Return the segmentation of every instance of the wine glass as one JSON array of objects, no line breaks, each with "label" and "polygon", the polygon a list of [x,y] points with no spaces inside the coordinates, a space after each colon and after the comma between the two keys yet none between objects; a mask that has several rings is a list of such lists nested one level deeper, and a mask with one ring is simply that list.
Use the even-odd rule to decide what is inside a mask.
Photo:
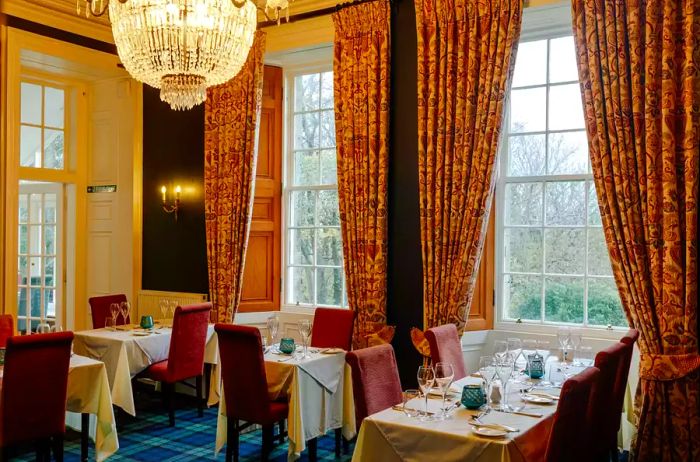
[{"label": "wine glass", "polygon": [[120,311],[120,307],[118,303],[111,303],[110,306],[110,313],[113,323],[112,321],[112,326],[116,328],[116,322],[118,315]]},{"label": "wine glass", "polygon": [[159,301],[159,307],[162,315],[162,319],[166,319],[169,307],[169,303],[167,299],[161,298]]},{"label": "wine glass", "polygon": [[418,416],[419,412],[416,407],[411,405],[411,402],[419,398],[420,396],[420,391],[413,389],[409,389],[403,392],[403,410],[405,414],[409,417],[413,418]]},{"label": "wine glass", "polygon": [[495,367],[494,360],[492,356],[481,356],[479,362],[479,373],[483,379],[485,383],[485,387],[487,396],[486,404],[488,409],[490,406],[490,386],[493,379],[495,375]]},{"label": "wine glass", "polygon": [[303,344],[303,354],[302,358],[309,358],[308,351],[308,346],[309,340],[311,335],[312,325],[311,321],[304,319],[299,324],[299,331],[301,335]]},{"label": "wine glass", "polygon": [[270,343],[273,344],[275,343],[275,339],[277,335],[279,326],[279,319],[277,315],[273,315],[267,318],[267,325],[270,336]]},{"label": "wine glass", "polygon": [[42,334],[51,332],[51,326],[48,322],[42,321],[40,322],[39,322],[37,326],[36,333]]},{"label": "wine glass", "polygon": [[51,329],[51,332],[63,332],[63,329],[61,325],[55,322]]},{"label": "wine glass", "polygon": [[505,357],[508,351],[508,345],[507,341],[499,340],[494,342],[494,355],[496,359],[497,360],[501,360],[505,359]]},{"label": "wine glass", "polygon": [[105,320],[105,328],[112,331],[116,330],[115,321],[115,319],[111,317],[106,317]]},{"label": "wine glass", "polygon": [[563,362],[567,362],[567,351],[570,346],[570,328],[563,327],[558,329],[557,334],[557,338],[561,349],[563,353]]},{"label": "wine glass", "polygon": [[442,395],[442,413],[441,418],[443,419],[447,418],[447,409],[445,405],[446,397],[447,392],[454,378],[454,371],[453,367],[450,363],[442,362],[438,362],[435,366],[434,373],[435,371],[435,382]]},{"label": "wine glass", "polygon": [[120,303],[120,309],[122,316],[124,320],[124,324],[127,325],[130,323],[130,318],[131,306],[130,302],[126,301]]},{"label": "wine glass", "polygon": [[174,319],[174,314],[178,305],[178,302],[174,300],[171,300],[169,303],[169,309],[171,317],[172,318]]},{"label": "wine glass", "polygon": [[581,366],[583,365],[578,357],[577,353],[581,345],[582,339],[582,335],[580,331],[571,329],[569,336],[569,344],[572,351],[572,362],[574,366]]},{"label": "wine glass", "polygon": [[538,386],[547,388],[552,386],[552,383],[546,378],[547,376],[546,372],[547,368],[547,362],[550,355],[550,342],[546,340],[537,340],[537,352],[542,356],[542,360],[544,365],[545,374],[542,379],[538,382]]},{"label": "wine glass", "polygon": [[417,378],[418,384],[420,389],[424,396],[425,400],[425,409],[424,414],[422,417],[423,420],[429,420],[428,401],[428,395],[434,384],[435,380],[435,372],[433,368],[429,366],[420,366],[418,369]]},{"label": "wine glass", "polygon": [[505,360],[496,362],[495,369],[496,375],[502,383],[502,392],[501,403],[499,408],[504,411],[511,411],[512,409],[508,404],[508,383],[513,371],[514,363],[510,359],[512,358],[506,358]]},{"label": "wine glass", "polygon": [[522,354],[522,339],[514,337],[508,337],[507,340],[508,350],[508,354],[512,357],[514,364],[514,370],[513,374],[516,376],[520,369],[518,363]]}]

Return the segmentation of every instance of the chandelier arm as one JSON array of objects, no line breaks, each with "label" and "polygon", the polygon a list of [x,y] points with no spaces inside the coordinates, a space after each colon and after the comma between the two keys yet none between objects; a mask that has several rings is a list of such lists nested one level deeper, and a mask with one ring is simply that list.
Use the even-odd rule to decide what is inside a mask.
[{"label": "chandelier arm", "polygon": [[[235,0],[231,0],[231,1],[235,7],[236,6],[237,8],[241,8],[245,6],[245,5],[248,0],[241,0],[239,1]],[[256,7],[257,9],[257,4]]]},{"label": "chandelier arm", "polygon": [[257,10],[262,12],[264,15],[266,19],[266,21],[272,21],[273,19],[269,16],[267,12],[267,8],[264,8],[256,5]]},{"label": "chandelier arm", "polygon": [[[108,8],[109,0],[101,2],[102,8],[100,9],[96,8],[95,4],[95,0],[85,0],[87,4],[87,9],[93,17],[99,17],[103,16],[106,12]],[[123,3],[123,1],[119,0],[119,1]]]}]

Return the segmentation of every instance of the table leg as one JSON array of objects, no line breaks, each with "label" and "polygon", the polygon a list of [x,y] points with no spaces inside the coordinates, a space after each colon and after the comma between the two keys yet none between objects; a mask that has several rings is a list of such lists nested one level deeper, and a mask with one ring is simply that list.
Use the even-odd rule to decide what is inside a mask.
[{"label": "table leg", "polygon": [[88,462],[88,449],[89,427],[89,413],[82,413],[81,416],[81,462]]},{"label": "table leg", "polygon": [[307,442],[308,456],[309,461],[312,462],[317,462],[317,438],[313,438]]}]

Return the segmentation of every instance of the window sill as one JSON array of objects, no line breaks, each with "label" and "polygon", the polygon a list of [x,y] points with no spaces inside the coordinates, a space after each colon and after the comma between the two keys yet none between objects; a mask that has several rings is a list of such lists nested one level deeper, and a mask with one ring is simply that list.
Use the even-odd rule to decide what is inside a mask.
[{"label": "window sill", "polygon": [[507,332],[514,332],[520,334],[545,335],[557,336],[557,330],[562,327],[568,327],[579,330],[584,338],[608,340],[618,340],[627,332],[629,328],[621,327],[614,327],[610,329],[603,327],[580,326],[560,324],[549,324],[531,323],[525,322],[519,323],[512,321],[497,321],[494,326],[494,331]]}]

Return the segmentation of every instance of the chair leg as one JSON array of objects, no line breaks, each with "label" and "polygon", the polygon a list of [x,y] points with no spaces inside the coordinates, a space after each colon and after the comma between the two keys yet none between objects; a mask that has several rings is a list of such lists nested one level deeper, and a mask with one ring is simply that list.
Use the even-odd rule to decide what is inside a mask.
[{"label": "chair leg", "polygon": [[85,413],[81,413],[81,456],[80,458],[81,462],[88,462],[88,452],[89,430],[89,414]]},{"label": "chair leg", "polygon": [[[58,435],[54,437],[52,443],[53,448],[53,452],[56,462],[63,462],[64,458],[64,435]],[[50,461],[50,456],[49,459]]]},{"label": "chair leg", "polygon": [[[344,437],[342,437],[342,442],[343,454],[348,455],[349,453],[349,447],[350,445],[348,440]],[[341,429],[341,433],[342,435],[342,431]]]},{"label": "chair leg", "polygon": [[334,430],[335,436],[335,454],[336,458],[340,458],[341,454],[341,450],[342,430],[339,428]]},{"label": "chair leg", "polygon": [[235,419],[227,418],[227,435],[226,462],[239,462],[239,438],[238,421]]},{"label": "chair leg", "polygon": [[272,451],[274,439],[274,425],[267,425],[262,427],[262,441],[261,460],[265,462],[268,461],[269,456]]},{"label": "chair leg", "polygon": [[204,414],[203,411],[204,398],[203,393],[203,375],[196,376],[196,389],[198,405],[198,416],[202,418]]},{"label": "chair leg", "polygon": [[317,462],[317,438],[313,438],[307,442],[308,452],[308,458],[310,462]]},{"label": "chair leg", "polygon": [[279,428],[278,440],[279,444],[283,444],[285,440],[286,437],[285,432],[286,432],[285,425],[286,421],[283,419],[278,422],[278,430]]},{"label": "chair leg", "polygon": [[161,388],[162,390],[164,403],[168,411],[169,419],[169,426],[174,427],[175,425],[175,406],[174,401],[175,395],[174,391],[175,387],[174,383],[161,382]]}]

